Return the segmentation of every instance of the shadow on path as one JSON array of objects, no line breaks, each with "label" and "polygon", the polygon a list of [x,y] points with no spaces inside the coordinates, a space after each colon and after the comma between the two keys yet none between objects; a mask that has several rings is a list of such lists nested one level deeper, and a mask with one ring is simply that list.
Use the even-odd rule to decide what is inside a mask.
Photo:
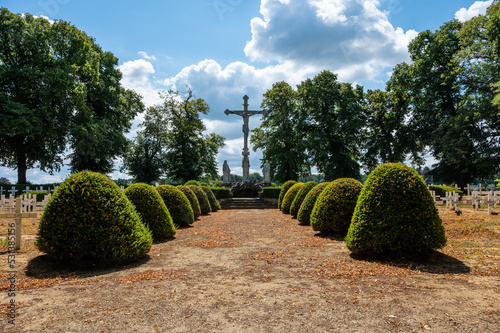
[{"label": "shadow on path", "polygon": [[471,272],[470,268],[461,261],[438,251],[432,251],[427,258],[415,259],[416,258],[409,259],[405,258],[391,259],[381,257],[364,255],[351,253],[350,255],[353,259],[362,261],[375,262],[402,268],[406,268],[422,272],[434,274],[466,274]]}]

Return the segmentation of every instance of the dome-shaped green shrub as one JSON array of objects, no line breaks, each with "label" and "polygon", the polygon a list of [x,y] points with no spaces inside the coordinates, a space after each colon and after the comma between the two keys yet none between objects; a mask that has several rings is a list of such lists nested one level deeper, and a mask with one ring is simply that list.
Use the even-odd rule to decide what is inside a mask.
[{"label": "dome-shaped green shrub", "polygon": [[351,178],[341,178],[334,181],[324,189],[317,199],[310,218],[310,222],[313,230],[330,233],[336,233],[345,235],[349,227],[357,201],[359,195],[363,186],[359,181]]},{"label": "dome-shaped green shrub", "polygon": [[169,238],[175,236],[176,230],[172,218],[162,198],[156,190],[150,185],[143,183],[136,183],[126,188],[124,191],[127,197],[134,205],[141,218],[142,222],[151,230],[154,240]]},{"label": "dome-shaped green shrub", "polygon": [[192,185],[187,186],[193,191],[197,198],[200,206],[201,212],[201,213],[205,215],[210,213],[211,212],[211,208],[208,197],[207,197],[206,193],[202,190],[200,186]]},{"label": "dome-shaped green shrub", "polygon": [[297,219],[301,224],[310,225],[310,217],[318,197],[323,191],[330,183],[329,182],[325,182],[317,185],[307,194],[305,198],[300,207],[299,211],[297,215]]},{"label": "dome-shaped green shrub", "polygon": [[181,190],[176,187],[172,185],[161,185],[155,188],[162,198],[170,213],[172,217],[174,224],[179,226],[184,225],[191,225],[194,221],[194,215],[193,210],[190,203],[188,199]]},{"label": "dome-shaped green shrub", "polygon": [[311,181],[304,184],[304,185],[297,194],[291,205],[290,209],[290,213],[293,218],[296,218],[298,214],[301,205],[307,195],[318,183],[314,181]]},{"label": "dome-shaped green shrub", "polygon": [[199,182],[195,180],[191,180],[187,181],[184,185],[185,186],[195,185],[196,186],[201,186],[200,182]]},{"label": "dome-shaped green shrub", "polygon": [[193,209],[194,217],[197,218],[201,215],[201,212],[200,205],[196,196],[192,190],[187,186],[184,186],[180,185],[176,187],[183,192],[186,196],[190,202],[192,209]]},{"label": "dome-shaped green shrub", "polygon": [[287,181],[282,185],[278,200],[278,209],[282,210],[281,209],[282,202],[285,196],[285,195],[290,188],[298,182],[291,180],[288,181]]},{"label": "dome-shaped green shrub", "polygon": [[346,245],[353,253],[359,253],[404,256],[419,256],[428,254],[432,249],[442,248],[446,243],[446,239],[443,225],[430,193],[427,188],[423,179],[415,170],[400,163],[387,163],[376,168],[368,177],[359,197],[346,239]]},{"label": "dome-shaped green shrub", "polygon": [[151,231],[142,223],[141,219],[134,206],[116,184],[108,176],[86,170],[73,175],[64,181],[54,193],[46,207],[42,216],[35,242],[37,248],[58,260],[71,261],[84,261],[89,260],[95,263],[113,263],[138,259],[148,253],[152,245],[152,238]]},{"label": "dome-shaped green shrub", "polygon": [[220,203],[219,203],[214,194],[209,187],[205,186],[201,186],[202,189],[205,193],[206,194],[210,204],[211,210],[212,212],[216,212],[216,211],[221,209]]},{"label": "dome-shaped green shrub", "polygon": [[304,183],[296,183],[288,190],[283,199],[281,206],[281,211],[286,214],[290,214],[290,208],[296,196],[304,185]]}]

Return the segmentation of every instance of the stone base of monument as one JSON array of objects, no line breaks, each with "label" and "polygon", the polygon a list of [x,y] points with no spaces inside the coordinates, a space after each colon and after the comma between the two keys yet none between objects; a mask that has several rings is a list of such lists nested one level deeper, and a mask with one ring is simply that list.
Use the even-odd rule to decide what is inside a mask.
[{"label": "stone base of monument", "polygon": [[245,182],[232,183],[224,183],[220,186],[231,188],[232,198],[224,199],[219,200],[222,209],[250,209],[277,208],[277,203],[271,202],[263,198],[261,198],[262,188],[273,186],[269,183],[263,183]]}]

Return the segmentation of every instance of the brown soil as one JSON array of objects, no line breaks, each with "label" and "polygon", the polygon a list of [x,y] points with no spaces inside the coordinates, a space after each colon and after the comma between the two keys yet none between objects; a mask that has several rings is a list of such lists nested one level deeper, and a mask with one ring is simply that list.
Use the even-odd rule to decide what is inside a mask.
[{"label": "brown soil", "polygon": [[420,331],[441,332],[500,332],[500,217],[463,208],[461,217],[444,208],[440,208],[449,241],[444,249],[422,262],[401,259],[396,262],[380,261],[352,256],[341,238],[320,235],[277,210],[228,210],[201,217],[191,228],[179,229],[174,240],[155,244],[146,259],[136,264],[108,269],[78,269],[58,266],[32,247],[35,227],[25,229],[23,248],[16,256],[16,293],[17,315],[14,326],[7,322],[9,278],[6,249],[0,254],[2,315],[0,319],[0,331],[46,332],[407,332]]}]

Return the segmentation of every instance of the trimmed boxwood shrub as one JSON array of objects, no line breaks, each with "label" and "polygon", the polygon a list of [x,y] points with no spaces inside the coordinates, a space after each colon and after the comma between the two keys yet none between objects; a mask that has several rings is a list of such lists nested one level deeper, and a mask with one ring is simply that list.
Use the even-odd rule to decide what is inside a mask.
[{"label": "trimmed boxwood shrub", "polygon": [[322,192],[317,199],[310,218],[310,222],[313,230],[329,233],[336,233],[345,235],[349,227],[357,201],[359,195],[363,186],[359,181],[351,178],[340,178],[329,184]]},{"label": "trimmed boxwood shrub", "polygon": [[317,185],[307,194],[304,200],[301,205],[301,206],[297,215],[297,220],[301,223],[306,225],[310,225],[310,217],[318,197],[323,191],[331,182],[325,182]]},{"label": "trimmed boxwood shrub", "polygon": [[265,198],[279,199],[281,190],[281,187],[264,187],[262,190],[262,197]]},{"label": "trimmed boxwood shrub", "polygon": [[155,188],[162,198],[170,213],[172,217],[174,224],[178,226],[184,225],[184,226],[192,224],[194,221],[194,213],[189,200],[180,189],[172,185],[161,185]]},{"label": "trimmed boxwood shrub", "polygon": [[35,242],[37,248],[58,260],[79,262],[88,260],[97,264],[121,262],[139,259],[149,252],[153,241],[151,231],[142,223],[141,219],[134,206],[116,184],[107,176],[89,171],[82,171],[71,176],[63,182],[53,194],[45,209],[41,219]]},{"label": "trimmed boxwood shrub", "polygon": [[280,193],[278,200],[278,207],[281,211],[281,208],[282,202],[285,196],[285,195],[290,188],[297,183],[297,182],[293,180],[288,180],[290,181],[287,181],[282,185]]},{"label": "trimmed boxwood shrub", "polygon": [[220,203],[219,203],[214,194],[208,186],[201,186],[202,189],[205,193],[206,194],[210,204],[211,210],[212,212],[216,212],[216,211],[221,209]]},{"label": "trimmed boxwood shrub", "polygon": [[193,210],[194,217],[197,218],[201,215],[201,212],[200,205],[196,196],[194,192],[187,186],[180,185],[176,187],[183,192],[186,196],[190,202],[192,210]]},{"label": "trimmed boxwood shrub", "polygon": [[217,199],[220,199],[229,198],[232,196],[231,191],[229,188],[219,187],[210,187],[211,190]]},{"label": "trimmed boxwood shrub", "polygon": [[175,236],[176,230],[172,218],[162,198],[156,190],[150,185],[143,183],[136,183],[126,188],[124,192],[127,197],[134,205],[141,218],[142,222],[150,229],[154,240],[166,239]]},{"label": "trimmed boxwood shrub", "polygon": [[460,195],[464,194],[463,193],[463,191],[455,188],[453,187],[442,185],[430,185],[429,187],[428,185],[429,191],[435,191],[435,193],[437,196],[444,197],[446,196],[446,192],[456,192]]},{"label": "trimmed boxwood shrub", "polygon": [[304,185],[304,183],[296,183],[288,190],[283,199],[281,206],[281,211],[286,214],[290,214],[290,208],[293,202],[293,201],[300,190]]},{"label": "trimmed boxwood shrub", "polygon": [[200,186],[200,182],[199,182],[195,180],[191,180],[187,181],[184,185],[185,186],[193,185]]},{"label": "trimmed boxwood shrub", "polygon": [[427,254],[433,249],[442,248],[446,243],[445,231],[432,198],[423,179],[415,170],[400,163],[388,163],[380,166],[370,173],[358,199],[346,240],[347,247],[354,253],[361,253],[393,256],[422,256]]},{"label": "trimmed boxwood shrub", "polygon": [[315,181],[311,181],[304,184],[304,185],[297,194],[291,205],[290,209],[290,213],[294,219],[295,218],[296,218],[301,205],[307,195],[312,188],[319,184]]},{"label": "trimmed boxwood shrub", "polygon": [[197,198],[200,205],[201,213],[201,214],[205,215],[210,213],[211,212],[211,208],[208,197],[207,197],[206,193],[202,190],[200,186],[192,185],[187,186],[193,191]]}]

